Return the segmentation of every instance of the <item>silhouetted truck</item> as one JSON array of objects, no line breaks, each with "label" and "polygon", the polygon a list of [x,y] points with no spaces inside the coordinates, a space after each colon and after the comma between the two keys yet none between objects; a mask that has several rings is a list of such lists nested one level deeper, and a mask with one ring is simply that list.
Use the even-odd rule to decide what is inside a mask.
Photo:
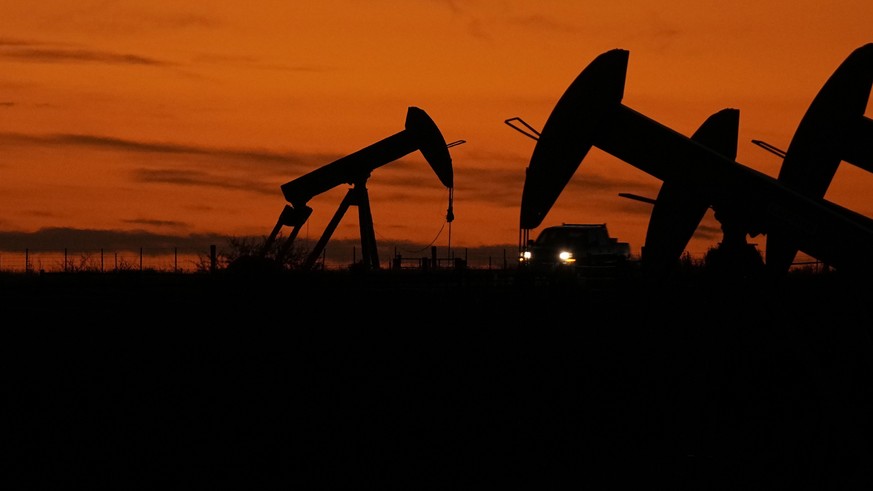
[{"label": "silhouetted truck", "polygon": [[616,238],[610,236],[606,224],[565,224],[558,226],[551,226],[542,230],[535,240],[530,240],[522,252],[520,259],[522,266],[538,271],[577,270],[591,268],[595,269],[624,267],[630,258],[630,245],[626,242],[621,242]]}]

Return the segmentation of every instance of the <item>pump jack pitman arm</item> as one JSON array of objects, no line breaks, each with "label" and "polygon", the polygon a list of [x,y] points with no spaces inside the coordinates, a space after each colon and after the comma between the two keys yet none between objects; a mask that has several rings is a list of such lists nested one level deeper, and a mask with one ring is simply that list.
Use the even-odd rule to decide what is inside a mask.
[{"label": "pump jack pitman arm", "polygon": [[[289,204],[285,206],[271,234],[265,244],[262,254],[266,253],[283,226],[289,226],[293,228],[279,255],[284,254],[296,238],[300,228],[308,219],[313,210],[306,205],[310,199],[344,183],[352,185],[329,225],[314,249],[310,253],[303,265],[305,269],[312,267],[347,209],[353,205],[358,207],[363,261],[368,268],[378,268],[379,264],[366,184],[372,171],[417,150],[421,152],[443,185],[451,190],[453,186],[453,169],[447,143],[431,118],[422,110],[416,107],[408,107],[404,130],[282,185],[281,190]],[[450,202],[447,220],[453,219]]]},{"label": "pump jack pitman arm", "polygon": [[809,196],[767,175],[754,170],[629,108],[622,104],[629,51],[616,49],[600,55],[579,74],[557,103],[543,128],[532,155],[523,188],[520,222],[521,229],[535,228],[540,224],[592,146],[596,147],[667,183],[693,191],[702,201],[728,215],[750,235],[777,233],[789,238],[802,251],[839,269],[870,272],[873,268],[873,258],[864,252],[873,250],[873,220],[823,199]]}]

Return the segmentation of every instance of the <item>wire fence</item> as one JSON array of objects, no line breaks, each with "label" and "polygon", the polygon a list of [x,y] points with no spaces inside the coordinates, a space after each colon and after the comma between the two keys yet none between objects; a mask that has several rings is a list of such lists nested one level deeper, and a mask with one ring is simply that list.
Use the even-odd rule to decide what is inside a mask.
[{"label": "wire fence", "polygon": [[143,248],[135,251],[108,251],[103,249],[82,251],[73,251],[66,249],[62,251],[46,251],[27,249],[23,251],[0,251],[0,272],[21,273],[62,272],[108,272],[131,271],[188,272],[204,271],[215,265],[219,259],[213,251],[196,252],[192,251],[181,251],[177,248],[164,250],[156,249],[147,250]]},{"label": "wire fence", "polygon": [[[146,271],[184,273],[207,272],[227,268],[233,257],[241,252],[221,250],[214,244],[203,250],[176,247],[168,248],[151,248],[141,247],[135,250],[79,249],[48,250],[36,248],[27,248],[18,251],[0,250],[0,271],[5,273]],[[496,246],[485,248],[472,248],[457,247],[452,249],[433,247],[426,251],[402,252],[397,249],[379,248],[380,268],[391,269],[468,269],[509,270],[518,268],[518,248]],[[325,249],[315,264],[315,268],[327,270],[342,270],[354,267],[363,257],[358,247],[337,248]],[[828,266],[800,252],[791,269],[817,272],[828,271]],[[687,251],[683,254],[683,260],[690,264],[702,265],[705,261],[706,253]]]},{"label": "wire fence", "polygon": [[[221,251],[213,244],[208,250],[199,251],[179,248],[140,248],[136,250],[111,250],[103,249],[75,250],[71,249],[55,250],[25,249],[21,251],[0,251],[0,273],[16,273],[143,272],[192,273],[216,271],[227,268],[232,261],[235,252]],[[438,250],[434,247],[427,252],[401,254],[396,250],[382,252],[378,267],[393,270],[430,270],[471,269],[504,271],[517,269],[519,265],[517,248],[466,249]],[[324,253],[314,265],[316,269],[337,271],[353,268],[361,258],[361,252],[353,246],[350,250],[335,251],[331,254]],[[829,272],[829,266],[800,253],[791,267],[791,271],[818,272]],[[689,266],[702,266],[705,262],[706,253],[685,251],[682,262]],[[635,262],[639,260],[638,256],[633,256]]]},{"label": "wire fence", "polygon": [[[227,268],[233,254],[218,250],[215,246],[210,246],[209,250],[195,251],[176,248],[140,248],[136,250],[82,249],[45,250],[37,248],[29,248],[19,251],[0,251],[0,272],[14,273],[102,272],[137,271],[149,271],[183,273],[206,272]],[[424,254],[409,254],[404,256],[395,251],[382,251],[380,267],[388,269],[453,269],[466,268],[503,270],[517,268],[517,250],[505,248],[471,253],[466,249],[439,252],[432,250]],[[351,268],[361,259],[361,252],[356,247],[346,251],[336,251],[332,254],[323,254],[316,263],[314,267],[331,270],[339,270]]]}]

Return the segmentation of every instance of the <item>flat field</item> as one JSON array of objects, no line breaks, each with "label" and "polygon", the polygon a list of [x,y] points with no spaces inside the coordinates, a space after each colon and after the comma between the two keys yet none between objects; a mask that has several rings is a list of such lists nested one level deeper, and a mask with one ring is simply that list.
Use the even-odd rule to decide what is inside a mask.
[{"label": "flat field", "polygon": [[384,488],[425,489],[520,487],[540,489],[869,489],[873,482],[873,361],[871,287],[833,274],[799,274],[771,280],[718,279],[699,275],[656,285],[632,276],[616,279],[543,278],[500,269],[419,272],[320,272],[272,275],[70,274],[1,277],[4,360],[14,470],[38,466],[27,474],[34,486],[54,481],[125,489],[237,484],[251,488],[336,489]]}]

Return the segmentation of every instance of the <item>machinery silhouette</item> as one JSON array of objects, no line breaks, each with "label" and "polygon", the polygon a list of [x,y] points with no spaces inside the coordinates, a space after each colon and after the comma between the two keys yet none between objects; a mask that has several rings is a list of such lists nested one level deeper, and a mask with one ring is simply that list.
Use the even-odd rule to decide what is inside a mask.
[{"label": "machinery silhouette", "polygon": [[[795,136],[792,151],[812,169],[797,169],[799,177],[776,179],[735,162],[738,110],[726,109],[711,116],[691,139],[633,110],[622,104],[629,51],[615,49],[600,55],[581,72],[558,101],[538,137],[525,178],[520,215],[520,227],[525,231],[539,226],[591,147],[596,147],[661,180],[663,184],[654,207],[642,259],[644,270],[661,272],[680,255],[708,207],[713,207],[727,237],[733,238],[769,234],[784,240],[789,250],[794,247],[839,270],[849,272],[872,271],[873,259],[866,252],[873,250],[873,220],[801,188],[804,182],[823,194],[825,172],[818,170],[818,150],[832,156],[835,149],[846,149],[851,161],[867,165],[870,158],[869,119],[848,117],[852,131],[841,140],[845,145],[824,145],[814,129],[828,120],[828,109],[815,110],[816,117],[808,117]],[[768,271],[785,272],[786,262],[774,260],[774,264],[766,264]],[[863,63],[871,49],[869,44],[859,50]],[[829,107],[826,97],[815,107]],[[857,112],[855,101],[845,113]],[[858,100],[862,87],[852,92]]]},{"label": "machinery silhouette", "polygon": [[[841,161],[845,161],[873,173],[873,121],[864,116],[873,84],[873,42],[854,50],[827,80],[814,99],[798,126],[786,152],[777,180],[810,197],[823,199]],[[798,245],[781,231],[775,230],[767,236],[766,261],[770,267],[786,271],[793,261],[798,250]]]},{"label": "machinery silhouette", "polygon": [[[646,271],[650,276],[660,277],[667,274],[669,267],[680,257],[710,205],[690,190],[672,182],[664,181],[656,199],[629,193],[617,193],[622,197],[654,205],[649,222],[644,246]],[[736,159],[739,124],[739,112],[735,109],[725,109],[710,116],[690,138],[695,141],[705,145],[732,159]],[[761,257],[755,246],[747,243],[745,231],[731,222],[730,217],[721,216],[723,239],[716,250],[725,263],[747,273],[762,266]],[[540,133],[519,117],[504,120],[506,124],[534,140],[539,140]],[[526,244],[529,234],[529,229],[523,229],[521,241]],[[524,125],[525,129],[518,127],[516,123]]]},{"label": "machinery silhouette", "polygon": [[[648,275],[659,278],[667,274],[670,268],[682,254],[707,210],[713,208],[716,218],[721,224],[723,237],[718,246],[712,249],[710,258],[721,271],[741,276],[755,275],[763,270],[762,256],[755,246],[746,242],[747,233],[740,222],[727,210],[713,207],[693,190],[671,181],[663,181],[656,199],[648,199],[627,193],[619,193],[620,196],[647,202],[653,204],[643,248],[643,266]],[[739,128],[739,110],[728,108],[711,115],[690,138],[694,141],[704,145],[732,160],[736,159]]]},{"label": "machinery silhouette", "polygon": [[409,106],[405,123],[405,129],[395,134],[286,183],[281,186],[282,193],[289,204],[285,205],[262,251],[263,258],[284,226],[292,227],[292,231],[282,246],[279,257],[283,257],[296,238],[302,225],[306,223],[313,210],[307,204],[310,199],[343,183],[352,185],[317,243],[304,260],[301,269],[311,269],[314,265],[349,206],[358,206],[360,236],[362,252],[361,268],[376,269],[380,267],[366,183],[375,169],[419,150],[436,174],[441,183],[449,190],[449,203],[446,218],[449,223],[454,219],[452,208],[453,173],[451,157],[448,149],[465,142],[461,140],[447,144],[439,129],[424,110]]}]

